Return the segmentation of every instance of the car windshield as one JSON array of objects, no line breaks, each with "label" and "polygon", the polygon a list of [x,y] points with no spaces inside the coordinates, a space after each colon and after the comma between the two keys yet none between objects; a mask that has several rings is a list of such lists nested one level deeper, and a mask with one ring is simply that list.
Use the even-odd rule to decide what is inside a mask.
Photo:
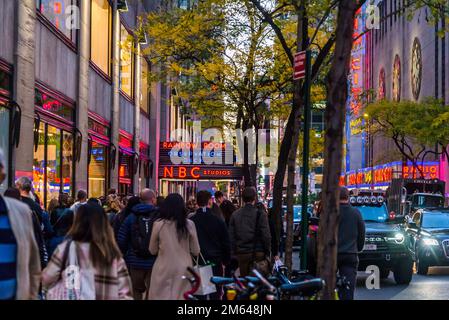
[{"label": "car windshield", "polygon": [[422,227],[425,228],[448,228],[449,230],[449,213],[446,213],[441,212],[437,213],[424,213],[423,219],[422,222]]},{"label": "car windshield", "polygon": [[415,195],[413,198],[413,205],[416,207],[424,208],[439,207],[443,206],[444,200],[444,198],[440,196],[434,195]]},{"label": "car windshield", "polygon": [[[301,220],[301,215],[302,209],[301,205],[294,205],[293,207],[293,211],[294,213],[293,218],[295,222],[300,222]],[[287,210],[287,207],[285,206],[283,206],[283,207],[284,216]],[[309,207],[308,210],[308,215],[311,216],[310,209]]]},{"label": "car windshield", "polygon": [[356,208],[361,212],[363,220],[365,221],[378,222],[382,223],[387,221],[388,217],[388,213],[385,205],[381,205],[383,206],[356,206]]}]

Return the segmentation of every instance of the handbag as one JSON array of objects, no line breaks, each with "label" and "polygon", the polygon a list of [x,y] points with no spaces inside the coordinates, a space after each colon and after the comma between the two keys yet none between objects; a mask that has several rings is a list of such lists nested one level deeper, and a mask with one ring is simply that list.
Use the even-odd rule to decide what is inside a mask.
[{"label": "handbag", "polygon": [[[196,295],[208,295],[216,292],[217,291],[216,287],[210,280],[213,276],[213,272],[212,267],[211,265],[207,265],[205,260],[201,253],[200,254],[195,260],[194,258],[195,264],[193,268],[200,278],[200,284],[199,288],[195,294]],[[204,265],[200,265],[199,263],[199,256],[203,260]]]},{"label": "handbag", "polygon": [[78,256],[78,245],[71,240],[66,244],[61,265],[61,270],[57,283],[47,290],[46,297],[47,300],[95,300],[96,297],[95,292],[95,285],[94,272],[91,267],[83,268],[80,267]]},{"label": "handbag", "polygon": [[255,233],[253,243],[253,250],[252,254],[253,268],[260,272],[265,277],[269,275],[271,271],[272,267],[271,266],[271,259],[267,258],[266,254],[265,256],[264,254],[264,258],[258,260],[256,256],[256,246],[258,238],[258,230],[259,222],[261,215],[262,214],[260,209],[258,209],[257,212],[255,227]]}]

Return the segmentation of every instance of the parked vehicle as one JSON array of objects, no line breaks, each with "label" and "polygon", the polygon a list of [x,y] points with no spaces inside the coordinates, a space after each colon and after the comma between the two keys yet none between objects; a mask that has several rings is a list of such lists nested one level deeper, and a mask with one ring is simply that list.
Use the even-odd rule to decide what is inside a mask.
[{"label": "parked vehicle", "polygon": [[[294,228],[293,226],[294,245],[296,246],[300,244],[301,234],[301,226],[302,210],[302,206],[300,205],[294,205],[293,208],[293,222]],[[282,218],[284,231],[286,232],[286,216],[287,206],[283,206],[283,216]],[[312,215],[313,210],[311,206],[308,206],[307,210],[309,219]]]},{"label": "parked vehicle", "polygon": [[421,275],[427,275],[429,267],[436,266],[449,266],[449,208],[427,208],[417,210],[412,217],[408,217],[406,225],[406,229],[411,239],[409,246],[415,253],[417,273]]}]

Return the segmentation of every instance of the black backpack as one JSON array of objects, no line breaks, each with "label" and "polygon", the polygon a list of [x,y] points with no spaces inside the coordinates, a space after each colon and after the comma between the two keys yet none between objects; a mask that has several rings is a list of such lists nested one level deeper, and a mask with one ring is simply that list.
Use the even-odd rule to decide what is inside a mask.
[{"label": "black backpack", "polygon": [[131,233],[131,244],[137,257],[146,259],[154,256],[149,252],[149,247],[151,235],[153,224],[157,217],[157,211],[155,210],[145,212],[133,211],[136,216],[136,221],[133,223]]}]

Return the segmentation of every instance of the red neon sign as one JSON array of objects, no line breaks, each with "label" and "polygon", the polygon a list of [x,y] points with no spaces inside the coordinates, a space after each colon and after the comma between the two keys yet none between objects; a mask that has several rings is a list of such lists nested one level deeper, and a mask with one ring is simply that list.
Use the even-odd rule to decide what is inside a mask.
[{"label": "red neon sign", "polygon": [[189,179],[202,180],[215,179],[217,180],[222,179],[226,179],[239,180],[243,177],[242,171],[240,167],[212,166],[203,166],[187,165],[185,166],[161,166],[159,170],[159,177],[162,179]]}]

